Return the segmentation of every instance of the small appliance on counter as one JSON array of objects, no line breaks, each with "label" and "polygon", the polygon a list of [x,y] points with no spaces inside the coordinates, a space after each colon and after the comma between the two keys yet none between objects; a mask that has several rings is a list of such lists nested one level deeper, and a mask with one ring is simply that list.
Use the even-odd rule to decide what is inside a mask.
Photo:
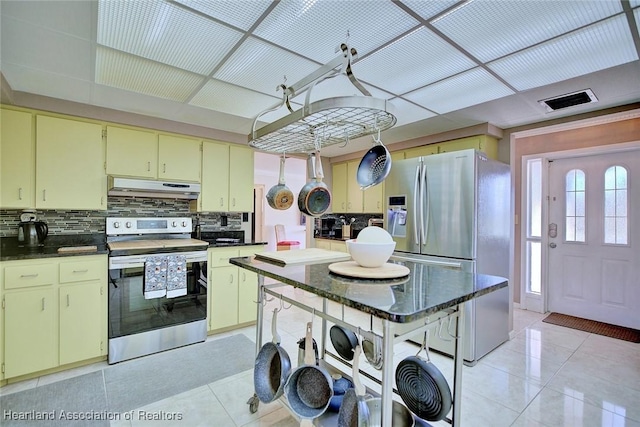
[{"label": "small appliance on counter", "polygon": [[36,213],[26,211],[21,214],[20,219],[21,221],[18,227],[18,241],[26,246],[35,247],[43,244],[48,234],[48,224],[42,221],[36,221]]}]

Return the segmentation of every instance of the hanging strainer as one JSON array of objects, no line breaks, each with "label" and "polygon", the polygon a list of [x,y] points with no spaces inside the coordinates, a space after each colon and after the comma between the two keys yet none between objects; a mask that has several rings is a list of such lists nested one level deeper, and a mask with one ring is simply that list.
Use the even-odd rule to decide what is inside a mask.
[{"label": "hanging strainer", "polygon": [[391,169],[392,162],[391,155],[380,139],[380,130],[378,130],[377,138],[373,137],[374,142],[380,145],[375,145],[366,153],[361,161],[357,170],[357,181],[361,189],[363,190],[379,184],[387,177]]}]

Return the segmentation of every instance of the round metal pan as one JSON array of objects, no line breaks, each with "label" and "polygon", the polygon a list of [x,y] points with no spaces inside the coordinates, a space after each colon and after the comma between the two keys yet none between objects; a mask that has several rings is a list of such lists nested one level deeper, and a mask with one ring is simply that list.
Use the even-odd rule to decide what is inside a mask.
[{"label": "round metal pan", "polygon": [[254,390],[261,402],[269,403],[277,399],[283,394],[285,385],[291,371],[291,364],[289,356],[285,350],[280,345],[280,337],[277,331],[277,317],[278,309],[274,309],[272,321],[272,332],[273,338],[272,342],[265,343],[261,348],[255,360],[254,373]]},{"label": "round metal pan", "polygon": [[335,324],[330,330],[330,336],[332,344],[339,355],[345,360],[350,361],[354,359],[354,350],[358,342],[356,335],[350,330]]}]

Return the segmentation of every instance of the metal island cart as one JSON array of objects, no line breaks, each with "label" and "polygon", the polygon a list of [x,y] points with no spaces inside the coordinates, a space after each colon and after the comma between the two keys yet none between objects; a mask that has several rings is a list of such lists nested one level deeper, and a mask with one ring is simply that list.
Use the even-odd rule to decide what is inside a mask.
[{"label": "metal island cart", "polygon": [[[392,427],[392,404],[394,389],[394,345],[428,329],[441,318],[448,317],[454,326],[448,329],[455,340],[453,385],[450,418],[443,418],[453,426],[460,426],[461,405],[462,363],[463,306],[465,302],[508,286],[507,279],[495,276],[471,273],[426,263],[396,259],[392,256],[389,261],[408,267],[408,276],[393,279],[377,280],[354,279],[332,274],[328,262],[290,265],[276,263],[251,257],[231,258],[230,263],[258,274],[257,305],[256,355],[262,347],[263,313],[263,302],[269,295],[322,318],[322,332],[319,348],[321,359],[333,354],[326,350],[327,321],[360,334],[365,339],[382,339],[382,357],[381,378],[370,378],[378,384],[381,397],[381,426]],[[328,305],[329,300],[365,313],[382,320],[382,337],[374,336],[373,331],[366,330],[329,314]],[[289,285],[322,297],[322,311],[281,294],[282,285]],[[274,279],[279,283],[272,285],[265,284],[265,276]],[[257,398],[252,412],[257,410]],[[382,292],[386,297],[380,298]]]}]

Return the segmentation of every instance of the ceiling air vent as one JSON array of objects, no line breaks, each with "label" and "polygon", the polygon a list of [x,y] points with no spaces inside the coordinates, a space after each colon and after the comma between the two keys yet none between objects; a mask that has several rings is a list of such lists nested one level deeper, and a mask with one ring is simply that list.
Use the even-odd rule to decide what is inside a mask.
[{"label": "ceiling air vent", "polygon": [[550,112],[565,108],[583,104],[597,102],[598,100],[594,94],[590,89],[587,89],[539,101],[539,104],[546,108],[547,111]]}]

